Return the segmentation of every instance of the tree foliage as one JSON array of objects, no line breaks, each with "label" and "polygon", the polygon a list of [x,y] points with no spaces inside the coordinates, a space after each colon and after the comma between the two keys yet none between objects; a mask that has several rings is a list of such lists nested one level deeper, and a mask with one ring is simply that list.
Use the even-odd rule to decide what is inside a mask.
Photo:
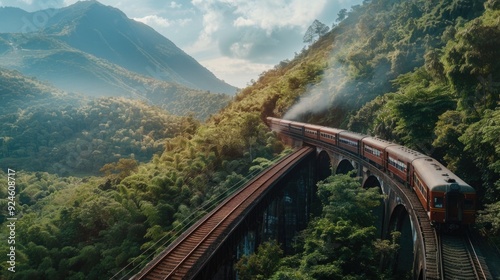
[{"label": "tree foliage", "polygon": [[[272,251],[277,249],[274,243],[264,243],[265,251],[259,248],[258,252],[247,257],[243,257],[238,263],[238,272],[248,279],[259,279],[264,276],[268,279],[375,279],[383,273],[378,270],[381,258],[393,254],[397,249],[397,245],[389,241],[383,242],[375,239],[375,219],[370,211],[379,204],[381,196],[376,189],[361,189],[358,179],[347,175],[335,175],[318,184],[318,193],[322,206],[322,212],[320,216],[312,220],[306,229],[301,233],[297,245],[298,254],[280,259],[278,266],[275,257],[270,259],[269,255],[280,255]],[[263,263],[268,263],[269,267],[264,274]]]},{"label": "tree foliage", "polygon": [[243,256],[238,262],[235,267],[238,274],[238,278],[244,280],[263,279],[261,280],[269,279],[270,277],[276,270],[279,264],[280,259],[283,255],[283,252],[279,245],[272,241],[262,243],[258,248],[256,253],[249,256]]},{"label": "tree foliage", "polygon": [[[498,184],[500,173],[497,162],[500,157],[498,146],[499,123],[497,114],[500,103],[499,91],[500,67],[495,58],[499,56],[498,52],[500,25],[498,19],[500,12],[495,1],[486,1],[482,7],[482,1],[444,1],[432,8],[423,6],[421,17],[417,22],[417,26],[424,24],[428,30],[433,30],[432,48],[427,48],[424,57],[425,61],[423,65],[397,77],[394,81],[392,91],[369,102],[351,118],[349,125],[354,129],[375,134],[383,138],[404,144],[444,161],[450,169],[474,187],[477,191],[480,203],[479,210],[485,208],[478,217],[481,227],[490,228],[492,238],[499,241],[495,215],[491,213],[500,199]],[[450,21],[447,27],[431,20],[431,15],[425,13],[426,9]]]},{"label": "tree foliage", "polygon": [[[142,102],[120,98],[104,98],[90,101],[86,104],[70,103],[64,101],[59,104],[57,100],[50,99],[48,104],[41,103],[21,108],[16,112],[1,115],[0,119],[4,124],[0,129],[0,151],[1,161],[26,170],[37,171],[47,171],[60,174],[95,174],[105,164],[118,160],[122,157],[134,157],[140,161],[149,160],[153,154],[162,151],[166,139],[184,133],[190,121],[196,126],[196,121],[190,118],[184,118],[171,115],[157,107],[152,107]],[[28,156],[31,160],[27,161]]]},{"label": "tree foliage", "polygon": [[303,42],[306,43],[311,43],[315,41],[318,38],[325,35],[330,29],[328,26],[316,19],[308,28],[303,38]]}]

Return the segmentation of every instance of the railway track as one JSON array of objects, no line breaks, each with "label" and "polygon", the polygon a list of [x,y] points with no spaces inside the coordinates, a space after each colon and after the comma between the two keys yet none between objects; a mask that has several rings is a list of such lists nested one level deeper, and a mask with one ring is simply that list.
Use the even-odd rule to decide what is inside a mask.
[{"label": "railway track", "polygon": [[300,160],[311,153],[313,149],[309,147],[303,147],[282,160],[267,171],[263,173],[253,180],[244,188],[239,191],[226,200],[192,227],[139,273],[132,279],[189,279],[195,276],[197,270],[201,268],[215,250],[223,241],[227,235],[242,219],[241,214],[248,210],[256,201],[262,195],[281,177],[292,167],[296,165]]},{"label": "railway track", "polygon": [[484,264],[479,257],[474,248],[470,235],[467,233],[453,234],[455,235],[442,233],[439,236],[439,240],[441,260],[441,267],[442,279],[466,280],[475,279],[483,280],[492,279],[488,271],[483,269]]}]

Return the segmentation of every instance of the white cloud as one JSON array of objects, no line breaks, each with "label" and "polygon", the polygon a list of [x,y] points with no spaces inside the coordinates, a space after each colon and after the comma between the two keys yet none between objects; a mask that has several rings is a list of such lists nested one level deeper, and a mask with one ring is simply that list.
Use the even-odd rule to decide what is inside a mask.
[{"label": "white cloud", "polygon": [[206,50],[210,49],[214,50],[214,44],[216,41],[213,34],[219,30],[223,20],[223,11],[218,9],[211,8],[212,1],[193,0],[192,2],[194,5],[198,5],[198,9],[202,10],[203,15],[202,28],[195,43],[191,46],[187,48],[194,52],[206,51]]},{"label": "white cloud", "polygon": [[252,20],[247,18],[244,18],[240,16],[234,22],[234,26],[236,27],[253,26],[256,24],[255,21]]},{"label": "white cloud", "polygon": [[182,5],[174,1],[173,1],[171,2],[170,3],[170,8],[177,9],[182,8]]},{"label": "white cloud", "polygon": [[248,57],[250,54],[251,50],[253,46],[253,43],[247,42],[236,42],[230,46],[230,50],[232,54],[236,57]]},{"label": "white cloud", "polygon": [[253,63],[247,60],[231,58],[227,57],[217,57],[212,59],[200,60],[199,62],[213,73],[216,73],[217,77],[237,87],[242,88],[246,87],[250,83],[252,79],[257,79],[261,73],[275,66],[270,64]]},{"label": "white cloud", "polygon": [[230,3],[235,9],[234,14],[239,16],[234,22],[235,26],[243,25],[247,26],[251,24],[265,30],[269,33],[276,28],[289,27],[293,27],[297,26],[305,28],[324,10],[327,0],[316,0],[312,1],[296,0],[220,0],[221,2]]},{"label": "white cloud", "polygon": [[134,18],[134,20],[144,23],[153,27],[153,28],[157,27],[164,28],[170,27],[172,23],[168,20],[162,17],[160,17],[156,15],[150,15],[140,18]]},{"label": "white cloud", "polygon": [[[219,50],[222,54],[245,59],[266,62],[276,54],[276,48],[283,48],[283,44],[289,44],[284,47],[301,49],[303,33],[307,28],[326,8],[328,0],[316,0],[312,1],[296,0],[192,0],[191,4],[198,10],[203,19],[201,32],[198,34],[196,42],[187,49],[194,54],[211,50]],[[288,49],[285,53],[291,53]],[[278,57],[283,60],[286,57]]]}]

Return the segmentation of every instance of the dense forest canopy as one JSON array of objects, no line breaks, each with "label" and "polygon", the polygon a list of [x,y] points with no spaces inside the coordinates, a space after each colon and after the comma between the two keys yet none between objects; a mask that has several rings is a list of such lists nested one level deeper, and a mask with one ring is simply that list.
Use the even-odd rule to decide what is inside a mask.
[{"label": "dense forest canopy", "polygon": [[[90,141],[99,135],[104,152],[118,145],[120,157],[113,158],[114,162],[97,164],[103,176],[82,177],[60,176],[46,172],[20,171],[17,178],[21,217],[17,230],[18,273],[5,275],[15,279],[39,278],[56,279],[98,279],[111,276],[133,261],[148,260],[141,252],[160,240],[172,240],[195,212],[203,215],[205,202],[215,201],[248,175],[265,167],[286,148],[262,122],[266,116],[289,116],[303,121],[340,127],[371,134],[414,148],[445,162],[451,169],[477,189],[481,199],[481,209],[477,227],[484,229],[492,240],[500,244],[500,163],[499,64],[500,2],[496,0],[481,1],[471,0],[423,1],[373,0],[352,8],[338,24],[290,60],[283,61],[263,74],[248,87],[242,90],[226,107],[203,123],[187,118],[177,118],[139,102],[122,99],[104,99],[92,101],[81,107],[69,107],[65,110],[43,110],[23,113],[26,122],[36,119],[42,127],[48,126],[42,120],[50,114],[59,115],[58,129],[49,132],[61,134],[69,122],[80,121],[81,130],[72,129],[73,142],[64,142],[68,147],[80,144],[81,151],[92,153],[99,145]],[[314,220],[304,234],[298,255],[273,262],[276,273],[288,279],[318,279],[332,276],[357,278],[357,271],[370,278],[389,276],[373,259],[383,262],[396,247],[391,240],[372,243],[360,248],[373,260],[366,260],[358,267],[348,262],[340,263],[339,258],[349,258],[352,253],[347,245],[341,255],[324,249],[321,236],[332,237],[329,241],[344,246],[345,236],[351,233],[362,239],[374,237],[371,226],[364,221],[354,222],[345,217],[340,220],[324,215]],[[58,154],[40,152],[43,148],[20,151],[3,139],[2,155],[13,153],[35,153],[46,156]],[[139,152],[143,147],[153,155],[151,160],[139,162]],[[327,184],[328,193],[323,192],[323,198],[331,197],[339,189]],[[14,125],[20,112],[13,110],[7,122]],[[262,252],[280,252],[272,243],[264,246]],[[1,207],[5,208],[7,194],[1,189]],[[323,207],[334,212],[326,200]],[[108,112],[106,117],[98,115],[101,111]],[[348,178],[336,179],[351,184]],[[45,94],[45,89],[31,94]],[[6,235],[6,227],[2,227],[2,236]],[[92,143],[92,151],[84,148]]]}]

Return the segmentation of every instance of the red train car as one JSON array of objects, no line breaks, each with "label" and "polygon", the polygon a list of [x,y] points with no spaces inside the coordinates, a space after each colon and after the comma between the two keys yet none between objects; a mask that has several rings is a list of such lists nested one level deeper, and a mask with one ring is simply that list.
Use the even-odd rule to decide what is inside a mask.
[{"label": "red train car", "polygon": [[270,117],[266,118],[268,126],[272,129],[271,130],[275,131],[280,132],[282,128],[281,125],[281,119],[274,118]]},{"label": "red train car", "polygon": [[305,124],[304,123],[296,122],[291,122],[289,126],[290,130],[290,133],[301,136],[304,136],[304,128]]},{"label": "red train car", "polygon": [[307,124],[304,127],[304,136],[311,139],[319,140],[320,138],[320,131],[322,127],[317,125],[313,125]]},{"label": "red train car", "polygon": [[343,130],[334,128],[322,127],[320,130],[320,135],[319,139],[324,142],[336,146],[338,145],[338,137],[339,133],[345,131]]},{"label": "red train car", "polygon": [[383,168],[384,171],[386,167],[385,153],[385,149],[390,146],[396,146],[396,144],[379,138],[373,137],[367,137],[362,139],[362,146],[361,150],[362,156],[378,166]]},{"label": "red train car", "polygon": [[394,145],[386,147],[385,152],[386,170],[393,174],[403,182],[409,185],[412,180],[411,176],[412,172],[412,162],[419,158],[428,157],[415,151],[399,145]]},{"label": "red train car", "polygon": [[447,224],[451,226],[467,225],[475,223],[475,208],[476,194],[473,188],[437,161],[429,157],[414,160],[413,165],[413,187],[422,205],[426,210],[432,223],[443,224]]},{"label": "red train car", "polygon": [[343,131],[339,133],[338,138],[338,145],[339,147],[352,152],[358,155],[361,155],[360,151],[361,147],[361,140],[366,137],[369,137],[366,135],[348,131]]}]

